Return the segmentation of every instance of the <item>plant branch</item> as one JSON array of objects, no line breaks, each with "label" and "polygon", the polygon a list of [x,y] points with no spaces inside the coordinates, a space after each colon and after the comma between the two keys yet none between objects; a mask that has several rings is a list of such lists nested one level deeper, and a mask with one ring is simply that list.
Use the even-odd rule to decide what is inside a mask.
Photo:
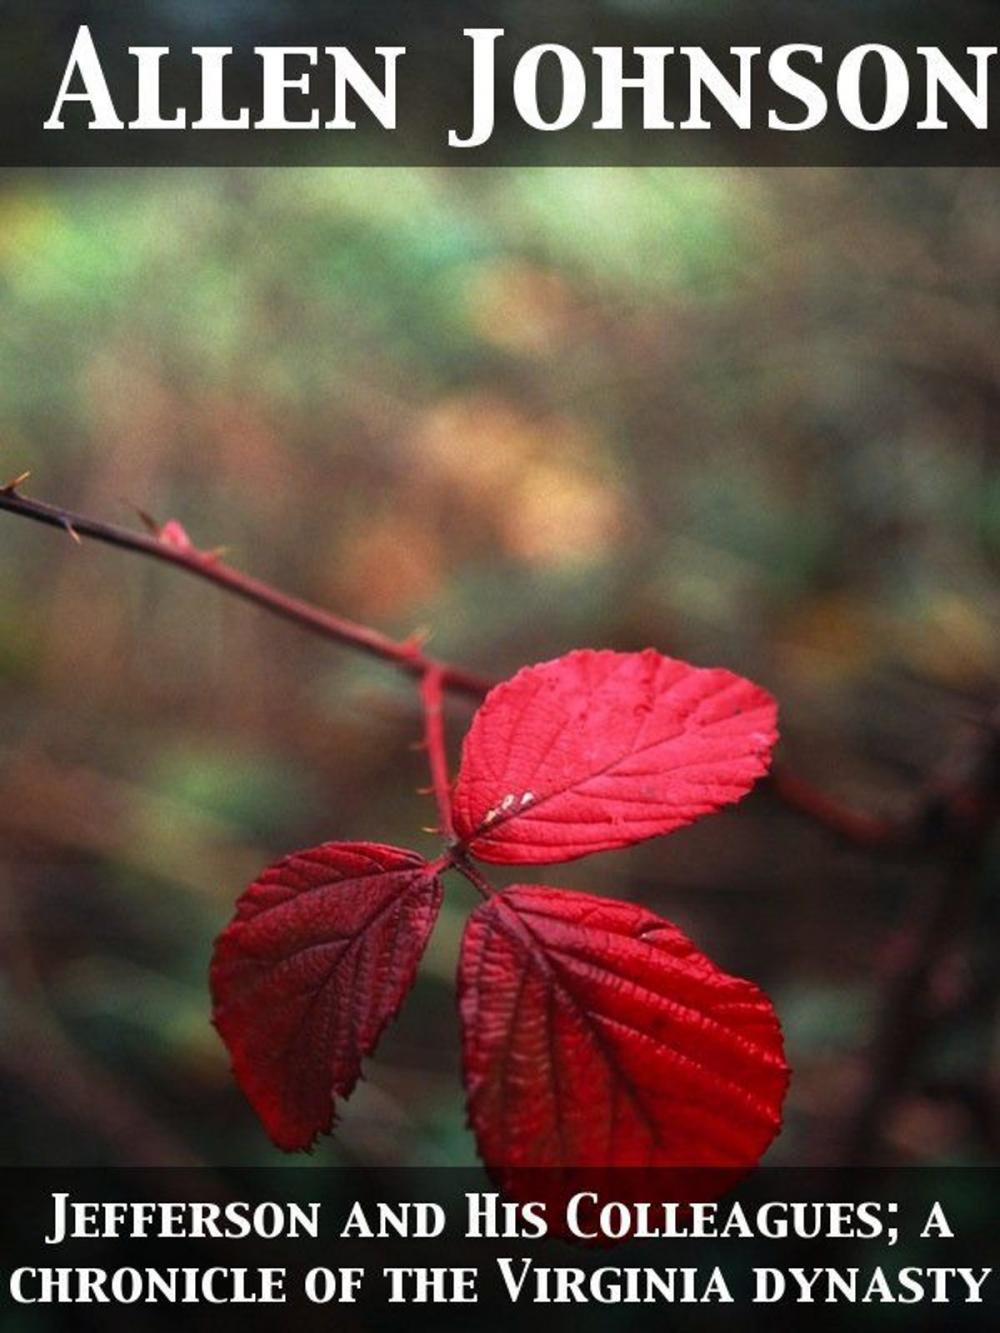
[{"label": "plant branch", "polygon": [[938,862],[935,882],[914,903],[887,956],[880,1009],[863,1079],[848,1123],[841,1158],[851,1165],[868,1165],[878,1160],[883,1152],[885,1129],[932,1031],[934,1014],[934,975],[942,961],[948,959],[971,929],[986,856],[1000,818],[1000,710],[996,710],[983,727],[957,750],[946,774],[930,789],[913,827],[923,855]]},{"label": "plant branch", "polygon": [[420,682],[421,701],[423,706],[425,730],[425,742],[433,790],[438,813],[440,834],[447,842],[451,842],[454,836],[451,805],[450,783],[445,742],[443,715],[443,669],[435,664],[425,671]]},{"label": "plant branch", "polygon": [[[84,515],[23,496],[18,489],[29,474],[23,474],[0,488],[0,509],[61,530],[77,541],[86,538],[168,563],[325,638],[355,648],[393,664],[422,681],[434,672],[440,689],[480,700],[496,682],[425,654],[418,639],[395,640],[367,626],[333,614],[241,572],[224,562],[217,552],[196,549],[177,522],[160,527],[147,520],[148,533],[95,520]],[[777,765],[771,772],[772,787],[784,804],[856,846],[891,849],[907,841],[912,828],[909,821],[892,822],[847,809]]]},{"label": "plant branch", "polygon": [[492,681],[424,655],[417,639],[397,641],[373,629],[328,612],[285,593],[224,563],[216,553],[197,550],[174,523],[148,534],[91,519],[68,510],[24,497],[17,492],[18,480],[0,489],[0,509],[60,529],[76,539],[87,538],[171,564],[333,641],[352,646],[394,664],[419,679],[432,669],[439,672],[441,685],[451,691],[480,699],[492,686]]},{"label": "plant branch", "polygon": [[770,774],[773,792],[787,805],[851,844],[870,849],[891,849],[904,846],[910,841],[911,829],[910,821],[889,819],[853,810],[843,806],[799,776],[790,772],[783,766],[775,765]]}]

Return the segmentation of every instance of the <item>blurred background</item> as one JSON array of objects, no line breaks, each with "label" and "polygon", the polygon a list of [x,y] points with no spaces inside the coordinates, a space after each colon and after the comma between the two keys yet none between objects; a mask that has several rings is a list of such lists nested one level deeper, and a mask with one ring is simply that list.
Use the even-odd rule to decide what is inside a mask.
[{"label": "blurred background", "polygon": [[[785,767],[857,810],[893,817],[912,808],[955,751],[981,737],[1000,679],[1000,457],[994,423],[1000,390],[1000,176],[967,171],[395,170],[28,173],[0,181],[0,481],[31,468],[28,493],[115,522],[178,518],[196,543],[293,592],[397,635],[428,629],[433,653],[498,675],[580,645],[657,649],[751,675],[780,698]],[[207,959],[239,891],[270,858],[328,838],[371,838],[431,850],[415,694],[407,680],[170,570],[0,514],[0,1152],[8,1163],[274,1164],[279,1160],[235,1086],[208,1014]],[[767,1160],[802,1165],[868,1157],[910,1163],[999,1161],[998,838],[986,832],[968,857],[902,856],[845,843],[762,787],[736,809],[635,849],[538,872],[539,881],[635,898],[674,920],[723,966],[768,988],[784,1021],[794,1071],[787,1128]],[[415,990],[315,1163],[471,1163],[476,1155],[464,1121],[452,976],[471,890],[453,882]],[[910,1035],[885,1066],[886,1015],[899,1008],[899,961],[945,901],[960,901],[894,1022]],[[457,699],[448,715],[455,749],[470,708]]]}]

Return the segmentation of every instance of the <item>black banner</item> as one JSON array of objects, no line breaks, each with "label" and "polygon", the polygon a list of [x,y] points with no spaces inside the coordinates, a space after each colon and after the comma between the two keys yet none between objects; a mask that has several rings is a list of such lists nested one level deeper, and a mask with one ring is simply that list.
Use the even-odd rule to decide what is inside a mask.
[{"label": "black banner", "polygon": [[[668,1197],[657,1199],[649,1173],[608,1172],[595,1189],[582,1183],[559,1209],[504,1199],[479,1170],[289,1169],[265,1170],[7,1170],[0,1175],[3,1327],[33,1330],[151,1326],[288,1328],[336,1327],[509,1329],[511,1325],[581,1332],[608,1328],[700,1330],[765,1327],[970,1329],[996,1327],[1000,1285],[994,1266],[1000,1207],[995,1171],[970,1169],[859,1171],[762,1169],[720,1200],[687,1206],[674,1202],[679,1173],[672,1173]],[[692,1198],[713,1194],[702,1171],[692,1175]],[[555,1193],[543,1172],[533,1192],[538,1199]]]},{"label": "black banner", "polygon": [[451,0],[261,4],[101,3],[97,0],[17,0],[4,6],[0,44],[0,166],[303,164],[472,165],[522,164],[987,165],[1000,161],[1000,23],[994,5],[977,0],[941,2],[776,0],[696,3],[691,0],[552,0],[536,5],[517,0]]}]

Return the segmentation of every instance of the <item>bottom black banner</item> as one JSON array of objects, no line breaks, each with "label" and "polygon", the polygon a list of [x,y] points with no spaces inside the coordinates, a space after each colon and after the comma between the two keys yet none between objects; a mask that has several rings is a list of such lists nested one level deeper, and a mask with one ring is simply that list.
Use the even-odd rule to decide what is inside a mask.
[{"label": "bottom black banner", "polygon": [[151,1326],[285,1328],[291,1316],[300,1328],[510,1328],[635,1329],[832,1328],[996,1328],[1000,1288],[993,1265],[1000,1228],[996,1170],[971,1168],[858,1171],[763,1169],[718,1198],[733,1181],[707,1173],[605,1172],[596,1177],[525,1173],[501,1192],[478,1170],[374,1170],[293,1167],[233,1171],[6,1169],[0,1176],[3,1328],[30,1330]]}]

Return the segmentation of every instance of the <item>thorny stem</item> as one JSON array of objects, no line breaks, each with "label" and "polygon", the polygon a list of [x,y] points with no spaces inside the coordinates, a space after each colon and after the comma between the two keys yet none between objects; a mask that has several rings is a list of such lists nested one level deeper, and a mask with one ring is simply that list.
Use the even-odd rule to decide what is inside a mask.
[{"label": "thorny stem", "polygon": [[[149,534],[92,519],[72,511],[22,496],[18,488],[29,474],[23,474],[0,488],[0,509],[62,530],[78,541],[83,537],[144,555],[179,568],[320,635],[392,663],[422,681],[433,671],[440,689],[480,700],[496,682],[424,654],[418,639],[396,641],[367,626],[333,614],[283,592],[228,565],[215,552],[199,550],[189,544],[165,538],[163,528]],[[848,810],[780,767],[772,770],[773,789],[785,804],[855,845],[892,848],[908,840],[910,821],[886,821]]]},{"label": "thorny stem", "polygon": [[419,679],[432,669],[438,669],[443,688],[479,699],[493,686],[491,680],[443,663],[423,653],[417,640],[396,641],[371,628],[333,614],[283,592],[228,565],[215,554],[167,540],[155,533],[147,534],[99,521],[17,494],[17,480],[0,489],[0,509],[62,530],[75,538],[88,538],[171,564],[331,640],[352,646],[392,663]]},{"label": "thorny stem", "polygon": [[451,842],[454,836],[451,805],[450,783],[444,733],[443,710],[443,669],[435,664],[426,670],[420,679],[420,690],[425,722],[425,743],[433,790],[439,818],[439,831],[446,842]]}]

